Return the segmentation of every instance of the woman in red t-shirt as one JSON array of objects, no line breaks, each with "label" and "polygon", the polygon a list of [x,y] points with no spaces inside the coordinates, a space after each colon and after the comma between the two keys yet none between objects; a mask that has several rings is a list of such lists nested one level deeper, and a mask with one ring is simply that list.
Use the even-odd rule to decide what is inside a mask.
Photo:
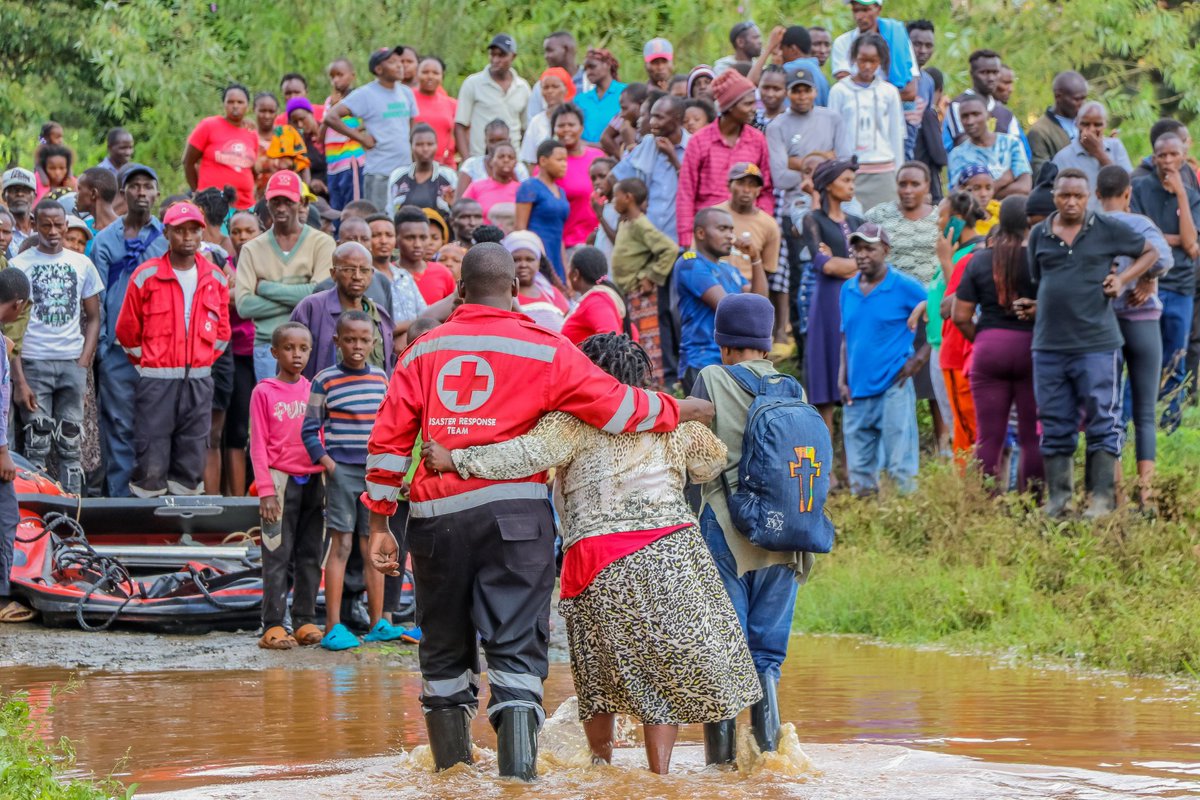
[{"label": "woman in red t-shirt", "polygon": [[444,66],[439,58],[430,56],[423,59],[418,66],[417,77],[417,87],[414,93],[418,109],[416,122],[428,124],[435,131],[437,142],[437,152],[435,158],[438,162],[450,167],[456,167],[454,131],[454,121],[457,105],[456,99],[448,95],[443,86]]},{"label": "woman in red t-shirt", "polygon": [[249,91],[241,84],[231,84],[223,92],[224,115],[207,117],[198,124],[188,138],[184,158],[184,172],[189,186],[196,192],[213,186],[220,189],[227,185],[232,186],[237,194],[234,206],[242,211],[254,207],[254,166],[259,145],[258,136],[253,126],[247,124],[245,118],[250,105]]},{"label": "woman in red t-shirt", "polygon": [[577,346],[593,335],[608,333],[624,334],[637,342],[638,332],[631,322],[628,304],[623,293],[613,285],[607,274],[608,270],[607,260],[599,249],[589,246],[581,246],[572,256],[568,271],[568,279],[573,290],[581,295],[577,305],[569,314],[563,325],[561,333]]}]

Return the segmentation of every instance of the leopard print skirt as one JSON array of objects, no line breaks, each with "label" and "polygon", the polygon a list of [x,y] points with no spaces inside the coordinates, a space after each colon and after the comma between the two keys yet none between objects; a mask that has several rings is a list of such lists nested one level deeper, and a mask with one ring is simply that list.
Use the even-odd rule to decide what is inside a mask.
[{"label": "leopard print skirt", "polygon": [[730,719],[761,697],[761,688],[738,618],[697,527],[692,527],[669,534],[604,568],[580,595],[560,601],[560,610],[566,620],[572,670],[581,721],[602,713],[626,713],[648,724],[695,724]]}]

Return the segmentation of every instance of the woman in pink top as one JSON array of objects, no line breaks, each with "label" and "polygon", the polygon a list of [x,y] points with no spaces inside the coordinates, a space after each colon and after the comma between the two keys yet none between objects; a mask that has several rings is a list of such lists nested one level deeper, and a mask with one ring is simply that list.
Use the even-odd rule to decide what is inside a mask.
[{"label": "woman in pink top", "polygon": [[566,147],[568,165],[566,175],[558,182],[571,206],[563,232],[563,243],[569,260],[571,249],[585,243],[589,235],[597,228],[598,221],[591,204],[593,188],[590,176],[590,167],[593,161],[604,156],[601,150],[587,146],[582,139],[583,125],[583,112],[572,103],[564,103],[555,110],[551,120],[554,138]]},{"label": "woman in pink top", "polygon": [[463,197],[477,200],[482,207],[485,223],[491,224],[488,214],[491,208],[498,203],[515,203],[517,190],[521,182],[516,179],[517,153],[511,142],[506,141],[492,146],[485,155],[485,167],[490,177],[472,182],[463,193]]}]

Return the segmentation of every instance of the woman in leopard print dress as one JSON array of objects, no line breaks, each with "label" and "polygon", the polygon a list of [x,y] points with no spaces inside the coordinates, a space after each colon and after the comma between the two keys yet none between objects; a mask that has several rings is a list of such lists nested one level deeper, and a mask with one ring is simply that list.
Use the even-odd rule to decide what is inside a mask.
[{"label": "woman in leopard print dress", "polygon": [[[564,558],[560,610],[566,619],[572,670],[581,716],[595,760],[611,761],[614,715],[621,712],[638,717],[643,724],[650,769],[666,774],[679,724],[714,722],[733,717],[762,696],[755,670],[735,613],[682,493],[686,476],[699,484],[717,476],[725,465],[726,447],[706,426],[689,421],[670,434],[637,433],[609,436],[564,413],[551,413],[526,435],[508,441],[450,452],[431,441],[424,446],[429,468],[498,480],[528,476],[557,466],[562,500]],[[581,348],[595,363],[628,385],[645,386],[652,369],[645,352],[625,335],[601,334],[584,341]]]}]

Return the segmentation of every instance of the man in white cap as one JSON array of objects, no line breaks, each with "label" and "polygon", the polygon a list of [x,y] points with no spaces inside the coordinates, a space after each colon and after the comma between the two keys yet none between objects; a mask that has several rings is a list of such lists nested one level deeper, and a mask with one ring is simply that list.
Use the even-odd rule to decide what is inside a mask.
[{"label": "man in white cap", "polygon": [[891,63],[885,71],[882,67],[879,74],[899,90],[902,100],[909,102],[916,100],[919,70],[905,24],[901,21],[881,17],[883,0],[849,0],[855,23],[855,28],[837,37],[833,43],[830,59],[834,79],[839,80],[853,72],[850,53],[851,45],[858,36],[868,33],[878,33],[887,42]]},{"label": "man in white cap", "polygon": [[13,168],[3,173],[0,191],[0,197],[14,219],[12,239],[6,254],[9,259],[17,255],[24,240],[33,234],[33,218],[31,213],[36,191],[36,183],[33,173],[28,170],[20,168]]},{"label": "man in white cap", "polygon": [[668,91],[674,68],[673,61],[673,47],[670,41],[660,37],[648,41],[643,49],[643,55],[647,77],[648,88]]},{"label": "man in white cap", "polygon": [[501,119],[508,125],[513,145],[519,150],[521,138],[526,124],[526,113],[531,93],[530,85],[511,68],[518,52],[515,39],[508,34],[500,33],[493,37],[487,49],[489,57],[489,67],[469,76],[460,88],[455,119],[455,139],[458,152],[470,156],[485,156],[486,142],[485,128],[492,120]]}]

